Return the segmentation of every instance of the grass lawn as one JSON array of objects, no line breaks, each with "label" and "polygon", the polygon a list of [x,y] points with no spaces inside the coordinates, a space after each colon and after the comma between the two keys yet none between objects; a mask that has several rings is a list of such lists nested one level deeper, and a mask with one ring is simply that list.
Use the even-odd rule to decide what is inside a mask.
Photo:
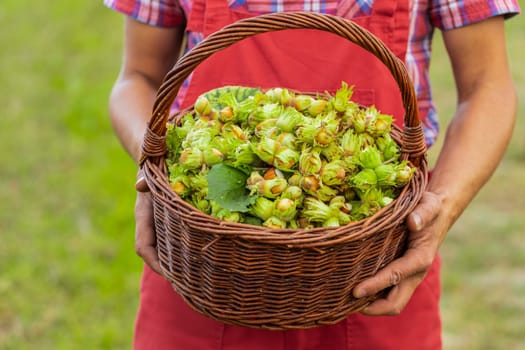
[{"label": "grass lawn", "polygon": [[[114,137],[107,115],[107,98],[120,64],[122,29],[120,16],[104,8],[99,1],[55,1],[51,4],[35,2],[29,5],[17,0],[3,0],[0,6],[0,17],[3,27],[0,37],[0,104],[2,108],[0,150],[0,350],[73,349],[129,349],[137,304],[138,286],[142,265],[134,253],[132,210],[134,200],[133,183],[135,168]],[[525,238],[525,182],[523,174],[525,163],[525,121],[520,116],[510,148],[498,171],[454,227],[443,247],[443,297],[442,301],[445,349],[524,349],[525,309]],[[445,122],[452,112],[455,99],[451,78],[440,40],[437,36],[435,42],[437,54],[432,67],[432,76],[436,101]],[[525,19],[517,18],[507,23],[510,57],[520,101],[525,100],[525,68],[521,62],[525,52]],[[521,101],[520,114],[525,110]]]}]

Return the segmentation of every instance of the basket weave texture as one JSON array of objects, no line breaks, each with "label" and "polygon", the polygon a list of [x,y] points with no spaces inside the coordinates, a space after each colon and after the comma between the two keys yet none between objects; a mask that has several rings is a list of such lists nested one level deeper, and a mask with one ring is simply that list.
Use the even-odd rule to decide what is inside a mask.
[{"label": "basket weave texture", "polygon": [[[352,289],[360,282],[370,276],[402,254],[406,246],[407,232],[405,220],[420,199],[427,183],[426,149],[422,127],[419,120],[414,90],[403,63],[376,37],[355,23],[335,16],[303,12],[288,12],[260,16],[242,20],[224,28],[211,35],[178,61],[174,68],[169,72],[158,92],[151,120],[144,139],[142,164],[153,199],[157,249],[164,276],[189,305],[200,313],[229,324],[268,329],[303,329],[335,323],[360,310],[383,294],[357,299],[352,296]],[[340,227],[303,230],[286,229],[280,230],[243,224],[223,222],[195,209],[175,194],[170,186],[165,162],[167,150],[165,142],[166,124],[170,117],[170,107],[183,82],[199,63],[212,54],[243,39],[257,34],[286,29],[316,29],[336,34],[360,46],[378,57],[390,71],[399,86],[406,114],[404,130],[393,128],[392,135],[402,149],[402,158],[410,160],[418,170],[396,200],[370,218]]]}]

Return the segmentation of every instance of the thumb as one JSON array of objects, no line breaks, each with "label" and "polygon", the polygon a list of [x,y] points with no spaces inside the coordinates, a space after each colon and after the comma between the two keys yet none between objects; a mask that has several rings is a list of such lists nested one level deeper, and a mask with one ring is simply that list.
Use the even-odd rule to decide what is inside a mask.
[{"label": "thumb", "polygon": [[419,203],[413,211],[408,215],[407,220],[407,225],[410,231],[416,232],[419,231],[434,221],[438,214],[441,206],[441,200],[438,195],[432,192],[425,192],[422,197]]},{"label": "thumb", "polygon": [[145,174],[143,168],[140,168],[137,174],[137,179],[135,185],[135,187],[136,191],[141,192],[149,192],[149,188],[146,181],[145,176]]}]

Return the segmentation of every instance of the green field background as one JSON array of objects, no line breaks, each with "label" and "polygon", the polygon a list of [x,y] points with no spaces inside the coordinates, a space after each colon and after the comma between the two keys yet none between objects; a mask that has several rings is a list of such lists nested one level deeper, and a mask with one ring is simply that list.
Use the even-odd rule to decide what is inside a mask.
[{"label": "green field background", "polygon": [[[107,112],[108,95],[119,68],[122,49],[122,17],[103,7],[100,1],[79,1],[27,2],[12,0],[2,0],[0,7],[0,165],[0,350],[45,349],[130,349],[138,296],[138,286],[142,265],[133,248],[133,185],[135,166],[123,151],[112,133]],[[442,302],[445,349],[525,349],[525,122],[523,118],[525,111],[525,18],[517,17],[507,22],[510,61],[520,101],[517,127],[509,149],[499,169],[453,228],[442,248],[443,266],[443,293]],[[445,126],[453,111],[455,98],[452,78],[439,34],[434,41],[435,59],[431,67],[435,98]],[[430,155],[433,160],[441,139]],[[494,128],[498,127],[498,117],[494,115]]]}]

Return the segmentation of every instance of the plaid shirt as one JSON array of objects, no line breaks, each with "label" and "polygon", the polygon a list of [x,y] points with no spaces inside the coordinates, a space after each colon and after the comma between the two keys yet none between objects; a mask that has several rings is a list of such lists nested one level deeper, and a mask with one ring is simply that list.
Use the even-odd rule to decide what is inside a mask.
[{"label": "plaid shirt", "polygon": [[[427,116],[423,121],[426,140],[429,147],[436,140],[439,129],[437,112],[432,101],[429,74],[429,67],[431,51],[431,45],[434,29],[447,30],[456,28],[480,21],[493,16],[504,15],[508,17],[521,12],[517,0],[410,0],[410,29],[405,60],[406,66],[414,85],[421,114]],[[230,8],[243,8],[251,12],[260,13],[304,10],[331,14],[344,13],[344,17],[349,18],[370,14],[374,0],[249,0],[227,0]],[[104,0],[104,4],[141,22],[156,26],[167,27],[181,25],[191,10],[192,0]],[[203,39],[202,33],[194,32],[189,32],[186,50],[190,49]],[[180,96],[184,94],[185,85],[180,90]],[[176,108],[179,101],[175,101]]]}]

